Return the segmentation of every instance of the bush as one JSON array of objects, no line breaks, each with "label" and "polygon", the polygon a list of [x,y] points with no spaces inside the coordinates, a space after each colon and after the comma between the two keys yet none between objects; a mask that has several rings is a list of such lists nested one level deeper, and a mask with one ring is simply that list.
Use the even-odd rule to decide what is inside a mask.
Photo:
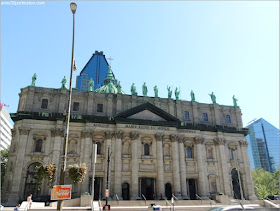
[{"label": "bush", "polygon": [[50,189],[51,187],[52,189],[55,178],[55,173],[56,169],[54,165],[49,163],[39,166],[37,166],[35,167],[36,175],[37,177],[36,182],[38,185],[38,189],[40,189],[42,184],[43,179],[46,179],[47,185]]}]

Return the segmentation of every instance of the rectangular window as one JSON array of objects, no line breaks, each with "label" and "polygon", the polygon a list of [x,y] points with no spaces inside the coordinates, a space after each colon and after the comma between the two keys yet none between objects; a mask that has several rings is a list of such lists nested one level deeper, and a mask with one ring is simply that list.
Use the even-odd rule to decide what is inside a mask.
[{"label": "rectangular window", "polygon": [[184,112],[185,118],[185,120],[189,120],[189,112],[187,111]]},{"label": "rectangular window", "polygon": [[97,104],[97,112],[98,112],[102,113],[103,111],[103,104]]},{"label": "rectangular window", "polygon": [[41,108],[43,109],[47,109],[48,105],[48,99],[43,99],[42,101]]},{"label": "rectangular window", "polygon": [[73,111],[79,111],[79,103],[78,102],[74,102],[73,105]]},{"label": "rectangular window", "polygon": [[203,119],[204,121],[208,121],[208,117],[207,113],[203,113]]},{"label": "rectangular window", "polygon": [[230,115],[226,115],[226,123],[231,123]]}]

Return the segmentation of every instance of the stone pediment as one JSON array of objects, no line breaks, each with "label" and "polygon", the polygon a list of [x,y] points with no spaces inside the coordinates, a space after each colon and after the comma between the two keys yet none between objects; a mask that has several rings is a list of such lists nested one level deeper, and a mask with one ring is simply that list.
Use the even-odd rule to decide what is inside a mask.
[{"label": "stone pediment", "polygon": [[175,117],[161,109],[150,103],[145,103],[127,110],[122,112],[115,116],[115,120],[119,120],[131,122],[134,121],[148,122],[155,122],[168,123],[177,124],[181,121]]}]

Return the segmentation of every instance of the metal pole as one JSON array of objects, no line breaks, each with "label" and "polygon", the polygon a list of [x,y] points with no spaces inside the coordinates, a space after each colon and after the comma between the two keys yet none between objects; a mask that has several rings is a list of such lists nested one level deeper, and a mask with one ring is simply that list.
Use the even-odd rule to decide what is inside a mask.
[{"label": "metal pole", "polygon": [[[108,152],[107,167],[107,177],[106,188],[106,192],[109,188],[109,167],[110,159],[109,146],[108,148]],[[106,205],[108,205],[108,197],[106,193]]]},{"label": "metal pole", "polygon": [[92,161],[93,167],[92,182],[92,189],[91,193],[92,197],[92,211],[94,210],[93,201],[94,203],[94,189],[95,173],[95,167],[97,152],[97,144],[93,144],[93,150]]},{"label": "metal pole", "polygon": [[[59,185],[64,185],[64,181],[66,168],[67,162],[67,150],[68,146],[69,130],[70,117],[71,105],[72,87],[72,81],[73,69],[74,51],[74,41],[75,23],[75,14],[73,11],[73,30],[72,49],[71,65],[70,76],[69,94],[68,99],[68,108],[66,112],[66,118],[65,122],[66,126],[65,131],[63,149],[63,161],[64,159],[63,165],[61,168],[60,174],[60,178]],[[62,210],[62,200],[58,200],[57,206],[57,210]]]}]

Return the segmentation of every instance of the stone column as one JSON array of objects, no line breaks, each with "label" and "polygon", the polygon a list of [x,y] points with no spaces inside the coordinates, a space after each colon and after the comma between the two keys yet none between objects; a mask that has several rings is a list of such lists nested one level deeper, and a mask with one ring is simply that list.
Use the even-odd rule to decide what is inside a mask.
[{"label": "stone column", "polygon": [[207,195],[208,189],[207,182],[208,180],[206,174],[207,174],[207,170],[205,164],[205,160],[203,155],[205,154],[205,151],[203,151],[203,147],[204,139],[203,137],[195,137],[194,140],[196,144],[197,154],[196,152],[197,161],[198,177],[198,194],[200,197],[204,197]]},{"label": "stone column", "polygon": [[181,186],[181,190],[183,199],[190,199],[187,193],[186,178],[186,168],[185,153],[185,149],[184,142],[183,144],[184,138],[182,137],[178,137],[179,145],[179,150],[180,166],[180,172]]},{"label": "stone column", "polygon": [[20,135],[18,145],[19,143],[18,149],[16,154],[17,154],[15,163],[15,167],[16,171],[14,172],[13,173],[13,180],[12,180],[10,196],[9,196],[7,204],[12,205],[17,204],[20,197],[20,194],[19,194],[21,187],[25,184],[21,184],[23,175],[22,174],[24,167],[23,165],[25,156],[26,147],[30,130],[30,129],[18,128]]},{"label": "stone column", "polygon": [[[82,131],[81,136],[84,141],[83,158],[83,163],[85,163],[88,169],[91,169],[90,149],[92,148],[92,132],[88,131]],[[87,174],[81,186],[81,194],[86,193],[84,192],[89,192],[89,175]]]},{"label": "stone column", "polygon": [[160,194],[162,194],[162,195],[165,200],[165,196],[164,179],[164,174],[163,157],[163,135],[161,134],[155,134],[156,143],[156,148],[157,166],[157,195],[159,200],[160,198]]},{"label": "stone column", "polygon": [[[108,157],[108,147],[110,155],[112,151],[112,146],[111,148],[112,142],[112,138],[114,134],[113,132],[106,132],[104,133],[105,137],[105,159],[104,157],[105,164],[105,168],[104,173],[105,171],[104,178],[104,186],[103,190],[105,191],[106,190],[107,182],[107,175],[108,161],[107,163]],[[110,183],[111,179],[111,170],[112,164],[110,160],[109,169],[109,173],[108,171],[109,177],[108,175],[109,180],[108,183],[109,195],[109,199],[111,198],[112,192],[110,187],[111,187]],[[110,159],[111,161],[111,158]],[[104,194],[105,196],[105,193]]]},{"label": "stone column", "polygon": [[[241,147],[241,151],[243,159],[245,171],[245,176],[247,187],[248,192],[246,194],[247,197],[246,198],[250,200],[257,200],[257,198],[254,192],[254,187],[253,185],[251,171],[250,164],[247,147],[248,147],[248,142],[244,140],[240,140],[239,142]],[[244,192],[243,194],[245,195]]]},{"label": "stone column", "polygon": [[52,165],[53,163],[56,167],[56,172],[55,181],[58,185],[59,180],[60,168],[61,155],[62,151],[62,143],[64,135],[64,130],[62,129],[53,128],[52,130],[51,128],[51,135],[53,138],[54,144],[53,142],[52,157]]},{"label": "stone column", "polygon": [[231,187],[229,183],[230,182],[230,178],[228,166],[226,155],[225,147],[224,146],[226,142],[226,140],[221,138],[217,138],[213,140],[217,148],[218,159],[219,165],[219,172],[222,172],[219,174],[223,177],[220,178],[220,183],[221,183],[223,187],[223,191],[225,195],[231,196]]},{"label": "stone column", "polygon": [[113,101],[113,94],[109,93],[107,95],[107,115],[108,117],[112,116],[113,106],[112,99]]},{"label": "stone column", "polygon": [[182,199],[181,192],[180,176],[179,171],[179,159],[178,154],[179,156],[178,147],[178,136],[174,135],[170,135],[170,139],[172,142],[172,156],[173,174],[174,192],[175,196],[179,199]]},{"label": "stone column", "polygon": [[130,135],[132,141],[131,148],[131,156],[132,154],[131,163],[131,169],[132,167],[131,174],[131,191],[132,189],[131,195],[131,199],[134,200],[140,199],[139,196],[138,171],[139,167],[138,160],[138,143],[139,133],[133,132],[131,132]]},{"label": "stone column", "polygon": [[122,200],[122,159],[121,155],[122,151],[122,145],[123,131],[117,131],[115,134],[116,139],[115,148],[115,171],[114,188],[114,196],[115,198],[116,193],[120,200]]}]

